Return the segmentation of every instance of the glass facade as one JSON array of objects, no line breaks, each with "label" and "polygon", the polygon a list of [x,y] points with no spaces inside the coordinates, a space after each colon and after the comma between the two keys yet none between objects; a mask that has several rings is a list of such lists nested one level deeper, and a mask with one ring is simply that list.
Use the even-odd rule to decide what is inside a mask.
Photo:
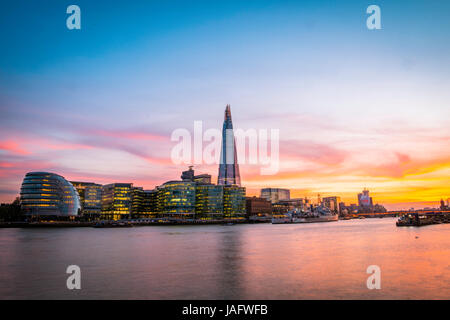
[{"label": "glass facade", "polygon": [[185,219],[194,218],[195,212],[195,191],[196,183],[189,181],[169,181],[158,187],[158,208],[160,215],[166,217],[181,218]]},{"label": "glass facade", "polygon": [[132,192],[131,217],[131,218],[135,219],[148,218],[153,218],[157,217],[157,190],[145,190],[141,187],[133,187]]},{"label": "glass facade", "polygon": [[99,218],[101,214],[102,204],[102,186],[91,182],[83,182],[71,181],[72,185],[76,188],[80,198],[82,215],[90,219],[95,219]]},{"label": "glass facade", "polygon": [[218,179],[218,185],[236,185],[240,186],[241,182],[240,179],[239,164],[238,164],[235,140],[231,115],[230,105],[227,105],[225,111],[223,127],[222,134],[222,142],[220,160]]},{"label": "glass facade", "polygon": [[246,212],[246,191],[245,187],[241,187],[234,185],[232,186],[224,186],[223,210],[225,219],[238,219],[240,220],[245,218]]},{"label": "glass facade", "polygon": [[322,200],[322,204],[328,208],[333,212],[336,214],[339,213],[339,204],[341,201],[340,197],[334,196],[330,197],[324,197]]},{"label": "glass facade", "polygon": [[116,220],[127,219],[131,217],[132,193],[132,183],[115,183],[102,186],[102,219],[109,220]]},{"label": "glass facade", "polygon": [[[195,176],[194,171],[191,166],[188,171],[184,171],[181,177],[183,181],[170,181],[165,183],[157,188],[157,205],[151,207],[156,209],[156,215],[166,218],[183,219],[214,220],[227,219],[245,219],[246,209],[246,205],[245,188],[234,185],[218,185],[210,184],[210,175],[201,175]],[[197,177],[201,179],[194,179]]]},{"label": "glass facade", "polygon": [[153,218],[157,217],[158,210],[157,207],[157,198],[158,194],[157,190],[144,190],[144,197],[143,202],[142,209],[139,213],[139,217],[144,218]]},{"label": "glass facade", "polygon": [[282,200],[289,200],[290,198],[290,191],[289,189],[271,188],[263,188],[265,189],[261,189],[261,192],[260,197],[269,200],[272,204],[277,203]]},{"label": "glass facade", "polygon": [[143,209],[144,199],[144,191],[142,187],[133,187],[132,189],[132,193],[131,214],[131,218],[135,219],[138,218]]},{"label": "glass facade", "polygon": [[80,200],[77,191],[71,183],[61,176],[53,173],[43,172],[31,172],[26,174],[22,184],[20,196],[21,204],[21,209],[24,215],[28,216],[51,217],[73,217],[78,216],[81,212]]},{"label": "glass facade", "polygon": [[223,218],[223,186],[208,184],[210,185],[196,185],[196,198],[195,211],[197,219],[218,219]]}]

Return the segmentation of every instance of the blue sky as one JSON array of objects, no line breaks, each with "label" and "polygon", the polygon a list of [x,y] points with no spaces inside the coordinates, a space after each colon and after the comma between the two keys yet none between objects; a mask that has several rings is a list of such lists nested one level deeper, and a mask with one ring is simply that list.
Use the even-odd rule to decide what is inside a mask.
[{"label": "blue sky", "polygon": [[[404,154],[420,163],[445,162],[449,154],[443,150],[449,134],[450,40],[450,3],[446,1],[116,1],[2,1],[0,8],[0,83],[1,141],[5,146],[0,155],[8,167],[4,169],[1,190],[10,198],[27,169],[26,163],[42,163],[37,169],[60,171],[64,175],[95,175],[105,167],[99,159],[106,155],[120,160],[111,165],[110,171],[133,162],[134,167],[115,176],[100,175],[103,180],[134,178],[149,187],[165,180],[161,175],[176,175],[180,168],[172,166],[154,167],[134,158],[169,157],[169,152],[157,142],[141,145],[133,140],[119,144],[99,138],[95,129],[114,132],[141,132],[168,137],[175,128],[192,128],[193,120],[204,120],[206,126],[220,128],[224,106],[231,103],[235,126],[246,128],[281,128],[281,140],[299,140],[316,145],[332,146],[337,153],[363,149],[366,157],[350,158],[348,166],[371,165],[375,155],[384,154],[376,163],[387,166],[397,163],[397,153]],[[363,184],[383,187],[376,178],[367,174],[354,178],[352,187],[337,180],[333,172],[328,181],[277,180],[272,183],[309,191],[335,184],[329,191],[353,192]],[[66,7],[76,3],[81,9],[81,30],[67,30],[66,25]],[[366,9],[372,3],[381,7],[382,30],[368,30]],[[58,145],[58,153],[49,153],[42,141],[52,146]],[[7,150],[11,144],[26,152],[21,155]],[[256,189],[261,183],[251,179],[249,173],[247,184]],[[74,146],[72,151],[60,151],[64,143]],[[306,162],[300,153],[299,163],[291,166],[302,167]],[[413,155],[416,148],[424,149],[425,155]],[[84,155],[75,146],[89,146]],[[390,134],[394,129],[402,132],[393,139]],[[411,139],[411,132],[426,135]],[[293,170],[286,164],[285,171]]]}]

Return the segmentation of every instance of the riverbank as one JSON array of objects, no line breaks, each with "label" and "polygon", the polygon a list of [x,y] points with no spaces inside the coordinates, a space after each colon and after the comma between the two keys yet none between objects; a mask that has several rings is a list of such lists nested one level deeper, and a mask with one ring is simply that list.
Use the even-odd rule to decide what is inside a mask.
[{"label": "riverbank", "polygon": [[[0,228],[68,228],[89,227],[93,227],[97,224],[101,223],[107,226],[114,223],[123,222],[137,227],[142,226],[152,226],[175,225],[213,225],[248,224],[271,223],[271,219],[266,217],[259,217],[255,218],[251,217],[248,219],[210,219],[206,220],[200,219],[196,220],[190,219],[185,220],[167,219],[144,219],[113,221],[45,221],[23,222],[0,222]],[[395,217],[395,214],[379,214],[375,215],[371,214],[363,215],[356,215],[343,217],[339,217],[339,220],[347,220],[371,218],[382,218]]]},{"label": "riverbank", "polygon": [[93,227],[100,223],[107,227],[116,223],[123,222],[135,227],[144,226],[178,225],[216,225],[227,224],[262,223],[261,221],[257,222],[254,221],[226,219],[228,220],[169,220],[147,221],[128,220],[118,221],[108,221],[76,222],[68,221],[40,222],[10,222],[0,223],[0,228],[68,228],[89,227]]}]

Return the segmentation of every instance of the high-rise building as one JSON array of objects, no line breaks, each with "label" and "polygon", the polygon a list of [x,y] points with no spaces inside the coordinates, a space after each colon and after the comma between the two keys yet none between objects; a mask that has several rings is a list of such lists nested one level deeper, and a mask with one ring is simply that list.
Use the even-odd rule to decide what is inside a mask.
[{"label": "high-rise building", "polygon": [[278,202],[282,200],[289,200],[290,198],[290,190],[286,189],[274,188],[263,188],[265,189],[261,189],[260,197],[268,200],[273,204]]},{"label": "high-rise building", "polygon": [[182,180],[185,181],[192,181],[201,184],[211,184],[211,175],[207,174],[195,175],[195,173],[193,169],[193,166],[189,166],[189,168],[187,171],[183,171],[181,177]]},{"label": "high-rise building", "polygon": [[226,105],[223,127],[222,134],[222,141],[220,161],[218,179],[218,185],[241,185],[239,168],[236,149],[235,140],[231,115],[230,105]]},{"label": "high-rise building", "polygon": [[364,189],[361,194],[360,192],[358,195],[358,204],[361,208],[366,207],[364,208],[369,208],[373,207],[373,204],[372,199],[369,194],[369,190],[368,190],[364,188]]},{"label": "high-rise building", "polygon": [[191,219],[195,218],[195,202],[196,198],[195,191],[196,183],[191,181],[168,181],[157,188],[158,190],[158,208],[159,214],[167,218],[187,219]]},{"label": "high-rise building", "polygon": [[102,185],[89,182],[85,182],[71,181],[72,185],[76,188],[80,198],[81,208],[82,215],[86,218],[91,219],[95,219],[99,218],[101,214],[102,204]]},{"label": "high-rise building", "polygon": [[[448,210],[449,208],[449,206],[445,204],[444,200],[442,198],[440,201],[440,209],[443,210]],[[448,201],[447,202],[448,204]]]},{"label": "high-rise building", "polygon": [[157,197],[158,193],[156,189],[154,190],[144,190],[144,197],[143,202],[142,209],[139,213],[139,218],[153,218],[157,217],[158,212],[157,205]]},{"label": "high-rise building", "polygon": [[72,218],[80,215],[81,211],[80,201],[78,193],[72,184],[63,177],[54,173],[44,172],[31,172],[26,174],[21,187],[20,197],[21,209],[24,215],[32,218],[44,219],[48,218],[52,219],[56,217]]},{"label": "high-rise building", "polygon": [[157,206],[157,190],[145,190],[141,187],[132,187],[131,206],[131,218],[133,219],[156,218],[158,213]]},{"label": "high-rise building", "polygon": [[246,214],[246,191],[245,187],[241,187],[236,185],[230,185],[228,186],[223,186],[224,191],[223,192],[224,197],[223,200],[223,210],[225,219],[238,220],[244,219]]},{"label": "high-rise building", "polygon": [[332,196],[330,197],[323,197],[322,200],[322,204],[336,214],[340,213],[340,210],[339,203],[341,203],[341,198],[336,196]]},{"label": "high-rise building", "polygon": [[131,192],[131,218],[133,219],[140,218],[140,214],[143,210],[145,193],[142,187],[132,187]]},{"label": "high-rise building", "polygon": [[195,211],[197,219],[218,219],[223,218],[223,210],[224,190],[223,186],[208,184],[197,184],[195,192],[196,196]]},{"label": "high-rise building", "polygon": [[133,195],[132,188],[132,183],[114,183],[112,184],[104,185],[102,188],[102,218],[106,220],[115,220],[126,219],[130,218],[131,214],[132,196]]}]

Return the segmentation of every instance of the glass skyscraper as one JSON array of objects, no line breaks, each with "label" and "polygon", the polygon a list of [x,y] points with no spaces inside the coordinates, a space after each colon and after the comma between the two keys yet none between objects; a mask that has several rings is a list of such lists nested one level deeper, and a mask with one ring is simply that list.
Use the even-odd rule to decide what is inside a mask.
[{"label": "glass skyscraper", "polygon": [[223,127],[222,134],[222,143],[218,179],[218,185],[236,185],[240,186],[241,183],[240,178],[239,168],[236,149],[235,140],[231,115],[230,105],[226,105]]}]

